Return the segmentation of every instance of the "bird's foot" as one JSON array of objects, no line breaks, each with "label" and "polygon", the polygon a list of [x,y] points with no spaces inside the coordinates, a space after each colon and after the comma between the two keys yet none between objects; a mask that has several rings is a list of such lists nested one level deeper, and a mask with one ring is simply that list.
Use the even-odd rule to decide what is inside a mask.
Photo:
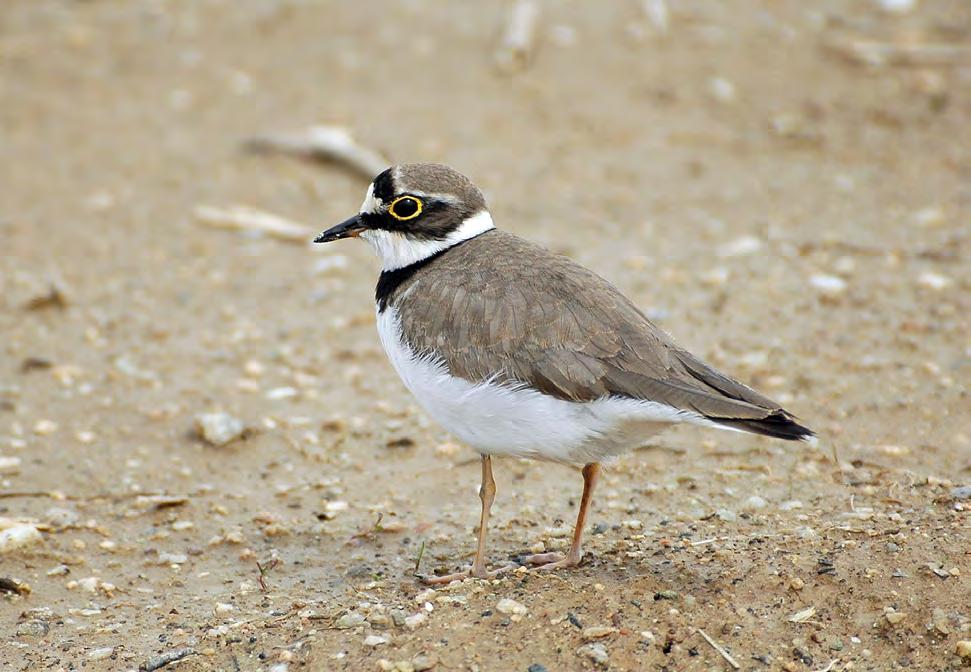
[{"label": "bird's foot", "polygon": [[548,553],[535,554],[520,558],[520,562],[524,565],[533,565],[537,571],[548,571],[556,569],[575,567],[580,563],[580,556],[566,555],[555,552],[546,552]]},{"label": "bird's foot", "polygon": [[472,567],[463,571],[445,575],[437,576],[424,576],[420,577],[421,582],[427,585],[446,585],[454,581],[460,581],[467,578],[492,579],[507,571],[518,568],[520,565],[511,563],[493,570],[479,569]]}]

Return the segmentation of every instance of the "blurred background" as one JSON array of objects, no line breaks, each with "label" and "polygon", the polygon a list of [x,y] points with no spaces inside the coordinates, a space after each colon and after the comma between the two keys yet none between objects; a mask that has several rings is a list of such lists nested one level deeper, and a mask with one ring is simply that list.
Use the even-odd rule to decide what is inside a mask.
[{"label": "blurred background", "polygon": [[[542,670],[731,664],[696,629],[721,641],[746,669],[868,669],[957,667],[969,638],[967,485],[971,479],[971,260],[971,5],[963,0],[506,2],[264,0],[3,0],[0,16],[0,577],[7,580],[1,629],[16,636],[0,646],[3,669],[135,669],[177,654],[179,669],[415,669]],[[782,445],[757,437],[674,431],[612,468],[594,505],[589,561],[558,577],[517,574],[495,586],[471,584],[427,595],[410,575],[462,564],[477,521],[478,462],[420,413],[384,358],[375,334],[372,295],[379,268],[364,244],[352,241],[314,250],[306,241],[357,210],[376,165],[423,161],[447,162],[484,190],[498,226],[571,256],[611,280],[688,348],[785,404],[824,437],[818,450]],[[528,548],[558,548],[573,517],[580,479],[564,467],[502,460],[491,550],[496,562]],[[503,596],[524,605],[526,613],[495,608]]]}]

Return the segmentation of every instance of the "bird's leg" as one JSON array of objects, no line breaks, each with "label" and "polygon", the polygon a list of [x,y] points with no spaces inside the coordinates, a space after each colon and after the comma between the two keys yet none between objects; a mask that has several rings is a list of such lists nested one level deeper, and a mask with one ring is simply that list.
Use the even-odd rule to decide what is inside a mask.
[{"label": "bird's leg", "polygon": [[424,578],[424,582],[428,584],[445,584],[471,576],[477,578],[491,578],[506,570],[517,567],[514,563],[493,571],[488,571],[486,561],[486,543],[488,522],[491,514],[491,507],[495,499],[496,487],[492,471],[491,456],[483,455],[481,459],[482,480],[479,493],[481,508],[477,547],[472,567],[468,570],[448,575]]},{"label": "bird's leg", "polygon": [[566,557],[559,553],[545,553],[529,556],[524,559],[525,563],[537,565],[539,570],[548,570],[575,566],[579,564],[582,557],[581,542],[589,506],[601,469],[599,463],[591,463],[584,466],[582,470],[584,481],[584,486],[570,549]]}]

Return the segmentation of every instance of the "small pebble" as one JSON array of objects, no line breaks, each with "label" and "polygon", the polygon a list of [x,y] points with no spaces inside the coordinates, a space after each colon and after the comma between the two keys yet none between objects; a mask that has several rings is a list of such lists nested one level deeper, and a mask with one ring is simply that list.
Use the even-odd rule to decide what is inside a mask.
[{"label": "small pebble", "polygon": [[745,501],[744,508],[749,511],[762,509],[767,506],[767,501],[763,498],[756,495],[751,496]]},{"label": "small pebble", "polygon": [[41,637],[48,634],[50,627],[47,621],[36,619],[31,619],[18,624],[16,631],[16,635],[20,637]]},{"label": "small pebble", "polygon": [[709,93],[716,102],[724,103],[731,103],[735,101],[737,97],[735,85],[730,81],[721,77],[716,77],[709,80],[708,85]]},{"label": "small pebble", "polygon": [[58,427],[57,423],[51,420],[45,419],[41,419],[34,425],[34,432],[38,435],[42,436],[49,435],[57,431]]},{"label": "small pebble", "polygon": [[81,579],[77,581],[77,586],[87,592],[93,593],[97,591],[100,581],[98,577],[93,576]]},{"label": "small pebble", "polygon": [[45,516],[46,522],[53,527],[60,528],[76,525],[80,517],[76,511],[69,509],[58,507],[52,507],[46,511]]},{"label": "small pebble", "polygon": [[728,509],[719,509],[715,512],[717,517],[724,522],[737,522],[737,515],[732,511]]},{"label": "small pebble", "polygon": [[576,651],[576,656],[588,658],[598,665],[603,666],[607,666],[609,662],[609,656],[605,646],[599,643],[592,643],[579,647]]},{"label": "small pebble", "polygon": [[8,528],[0,532],[0,554],[4,554],[39,542],[43,539],[40,531],[32,525],[26,524],[19,524]]},{"label": "small pebble", "polygon": [[434,600],[436,596],[436,590],[429,588],[417,594],[414,598],[416,602],[423,603],[429,601]]},{"label": "small pebble", "polygon": [[344,614],[335,621],[335,627],[339,629],[347,629],[357,627],[365,624],[366,620],[363,614],[353,611]]},{"label": "small pebble", "polygon": [[815,274],[810,277],[810,284],[823,295],[830,296],[836,296],[845,292],[847,285],[846,281],[837,276],[825,274]]},{"label": "small pebble", "polygon": [[155,564],[162,565],[178,565],[186,563],[188,559],[187,554],[183,554],[164,552],[159,553]]},{"label": "small pebble", "polygon": [[931,206],[919,210],[914,213],[912,219],[917,226],[927,228],[940,226],[946,222],[946,216],[944,211],[940,207]]},{"label": "small pebble", "polygon": [[950,495],[956,499],[971,499],[971,485],[967,485],[961,486],[951,489]]},{"label": "small pebble", "polygon": [[389,612],[393,623],[396,627],[405,627],[406,621],[408,614],[404,610],[398,609],[393,609]]},{"label": "small pebble", "polygon": [[223,446],[240,437],[245,429],[242,421],[226,413],[204,413],[195,416],[195,427],[197,434],[208,443],[215,446]]},{"label": "small pebble", "polygon": [[386,637],[378,635],[368,635],[364,640],[364,645],[370,647],[376,647],[385,644],[387,644],[390,640]]},{"label": "small pebble", "polygon": [[432,656],[422,654],[418,654],[411,662],[413,669],[417,672],[425,672],[435,667],[437,660]]},{"label": "small pebble", "polygon": [[904,14],[910,12],[917,6],[918,0],[878,0],[878,3],[885,12],[897,14]]},{"label": "small pebble", "polygon": [[592,626],[585,628],[582,632],[582,639],[585,641],[591,641],[609,636],[618,632],[617,628],[605,626]]},{"label": "small pebble", "polygon": [[409,630],[415,630],[426,622],[428,617],[426,612],[419,612],[417,613],[406,617],[404,621],[404,626]]},{"label": "small pebble", "polygon": [[496,608],[500,613],[521,616],[526,615],[528,611],[526,606],[514,600],[508,598],[504,598],[497,603]]},{"label": "small pebble", "polygon": [[101,660],[109,657],[113,653],[114,649],[113,647],[105,647],[92,650],[88,654],[88,658],[92,660]]},{"label": "small pebble", "polygon": [[889,624],[893,626],[898,624],[905,620],[907,616],[906,612],[891,611],[886,613],[885,613],[884,617]]},{"label": "small pebble", "polygon": [[717,252],[720,257],[726,258],[750,255],[755,253],[762,249],[763,243],[759,238],[752,236],[743,236],[734,240],[719,247]]},{"label": "small pebble", "polygon": [[0,474],[12,474],[18,472],[22,461],[20,457],[0,456]]},{"label": "small pebble", "polygon": [[971,659],[971,640],[962,640],[957,642],[955,649],[955,653],[960,657],[966,659]]},{"label": "small pebble", "polygon": [[933,272],[924,272],[919,275],[917,281],[920,286],[928,289],[937,290],[941,290],[946,288],[952,284],[952,280],[946,276],[941,275]]}]

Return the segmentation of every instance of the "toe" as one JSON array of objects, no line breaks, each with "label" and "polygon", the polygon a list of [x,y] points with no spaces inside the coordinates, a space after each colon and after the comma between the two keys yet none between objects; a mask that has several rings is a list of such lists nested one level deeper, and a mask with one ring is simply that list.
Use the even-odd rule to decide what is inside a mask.
[{"label": "toe", "polygon": [[542,566],[563,561],[565,557],[563,554],[555,552],[544,553],[531,555],[520,558],[521,564],[526,565]]},{"label": "toe", "polygon": [[562,559],[537,566],[534,571],[552,571],[552,570],[569,568],[579,566],[579,559],[568,557],[561,558]]},{"label": "toe", "polygon": [[426,585],[445,585],[454,581],[461,581],[471,576],[471,570],[466,570],[460,572],[438,576],[424,576],[420,577],[421,582]]}]

